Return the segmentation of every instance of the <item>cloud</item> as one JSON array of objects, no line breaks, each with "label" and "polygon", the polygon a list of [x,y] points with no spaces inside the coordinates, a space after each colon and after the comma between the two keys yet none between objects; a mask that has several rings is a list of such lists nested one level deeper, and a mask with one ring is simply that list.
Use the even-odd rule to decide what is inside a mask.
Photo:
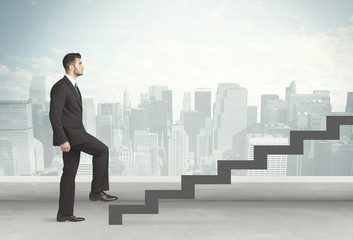
[{"label": "cloud", "polygon": [[32,73],[29,72],[23,69],[17,69],[14,71],[10,71],[4,76],[0,76],[0,95],[2,100],[24,100],[28,99],[29,93],[29,88],[32,77]]},{"label": "cloud", "polygon": [[352,23],[353,21],[353,14],[349,19]]},{"label": "cloud", "polygon": [[49,67],[53,66],[54,62],[51,58],[47,57],[41,57],[37,58],[33,57],[12,56],[8,56],[9,58],[14,60],[18,62],[19,63],[24,63],[29,64],[33,67],[38,68]]},{"label": "cloud", "polygon": [[50,48],[49,50],[59,55],[64,55],[66,52],[63,50],[55,48]]},{"label": "cloud", "polygon": [[7,75],[10,71],[10,69],[5,65],[0,65],[0,76]]},{"label": "cloud", "polygon": [[293,15],[292,18],[299,21],[301,20],[301,17],[298,15]]}]

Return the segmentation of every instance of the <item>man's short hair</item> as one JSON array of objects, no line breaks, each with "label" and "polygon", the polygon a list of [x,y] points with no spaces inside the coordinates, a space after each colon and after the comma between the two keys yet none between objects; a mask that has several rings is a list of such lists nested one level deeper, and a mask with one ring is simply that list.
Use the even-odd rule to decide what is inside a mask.
[{"label": "man's short hair", "polygon": [[76,58],[80,58],[81,60],[81,55],[78,53],[69,53],[65,55],[63,59],[63,66],[66,71],[68,69],[70,65],[74,65],[75,64],[75,60]]}]

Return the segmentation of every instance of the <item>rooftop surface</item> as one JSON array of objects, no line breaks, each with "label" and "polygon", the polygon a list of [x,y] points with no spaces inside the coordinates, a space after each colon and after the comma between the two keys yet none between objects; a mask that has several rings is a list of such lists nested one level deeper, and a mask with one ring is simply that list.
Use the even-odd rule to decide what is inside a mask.
[{"label": "rooftop surface", "polygon": [[77,177],[76,189],[75,215],[85,217],[85,221],[77,223],[68,222],[60,223],[55,220],[58,203],[59,177],[31,177],[27,178],[19,177],[5,177],[0,179],[0,238],[5,240],[10,239],[101,239],[105,238],[116,239],[232,239],[341,239],[352,239],[353,233],[353,177],[288,177],[284,178],[264,177],[233,177],[231,185],[196,185],[196,200],[160,200],[159,214],[136,214],[123,216],[123,225],[108,225],[108,204],[144,204],[144,190],[151,189],[180,189],[180,183],[177,178],[116,178],[111,177],[109,193],[119,195],[119,200],[111,203],[93,202],[88,200],[90,184],[88,177]]}]

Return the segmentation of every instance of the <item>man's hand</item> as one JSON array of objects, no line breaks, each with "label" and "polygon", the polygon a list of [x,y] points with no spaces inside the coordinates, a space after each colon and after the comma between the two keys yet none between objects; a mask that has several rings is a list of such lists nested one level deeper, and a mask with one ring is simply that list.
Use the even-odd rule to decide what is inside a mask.
[{"label": "man's hand", "polygon": [[70,145],[68,141],[60,145],[61,150],[64,152],[69,152],[70,150]]}]

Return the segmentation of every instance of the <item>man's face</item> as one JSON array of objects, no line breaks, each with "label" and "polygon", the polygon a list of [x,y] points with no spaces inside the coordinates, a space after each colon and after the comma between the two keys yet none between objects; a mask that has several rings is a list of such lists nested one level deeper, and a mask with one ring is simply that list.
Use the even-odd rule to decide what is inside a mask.
[{"label": "man's face", "polygon": [[80,58],[75,58],[75,64],[72,66],[74,67],[73,72],[77,77],[83,75],[83,73],[84,67]]}]

